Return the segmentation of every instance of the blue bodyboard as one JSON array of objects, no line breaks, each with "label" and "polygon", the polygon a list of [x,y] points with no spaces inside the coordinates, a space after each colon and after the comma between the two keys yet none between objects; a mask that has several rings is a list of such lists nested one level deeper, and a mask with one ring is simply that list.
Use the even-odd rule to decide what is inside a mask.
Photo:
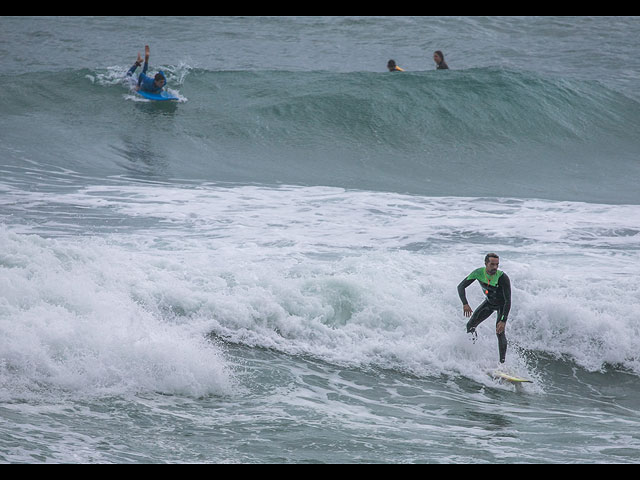
[{"label": "blue bodyboard", "polygon": [[156,101],[177,101],[180,99],[172,95],[165,91],[160,92],[159,94],[147,92],[140,90],[136,93],[146,99]]}]

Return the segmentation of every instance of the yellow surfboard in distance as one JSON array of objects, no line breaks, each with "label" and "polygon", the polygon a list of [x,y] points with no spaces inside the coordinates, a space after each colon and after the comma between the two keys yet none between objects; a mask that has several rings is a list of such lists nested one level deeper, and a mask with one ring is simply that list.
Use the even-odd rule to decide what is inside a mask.
[{"label": "yellow surfboard in distance", "polygon": [[494,379],[503,380],[513,383],[517,384],[526,383],[533,383],[532,380],[522,378],[507,374],[503,372],[498,371],[494,371],[489,373]]}]

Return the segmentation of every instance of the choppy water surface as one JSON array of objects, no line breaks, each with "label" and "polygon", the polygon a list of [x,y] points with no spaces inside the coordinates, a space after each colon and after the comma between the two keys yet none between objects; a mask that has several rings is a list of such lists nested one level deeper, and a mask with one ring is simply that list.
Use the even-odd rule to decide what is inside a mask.
[{"label": "choppy water surface", "polygon": [[[483,463],[519,462],[636,463],[640,455],[638,279],[640,244],[638,57],[636,17],[491,18],[364,17],[4,18],[0,19],[0,451],[0,462],[122,462],[335,463],[376,462]],[[491,319],[481,326],[476,344],[467,337],[456,285],[493,250],[513,283],[513,306],[507,330],[510,345],[506,369],[535,381],[520,388],[495,382],[486,374],[497,366],[497,347]],[[146,43],[151,44],[151,70],[163,69],[179,102],[159,105],[141,100],[122,78]],[[430,56],[443,49],[451,70],[437,72]],[[407,70],[402,73],[385,72],[389,57]],[[483,300],[479,288],[467,290],[474,307]]]}]

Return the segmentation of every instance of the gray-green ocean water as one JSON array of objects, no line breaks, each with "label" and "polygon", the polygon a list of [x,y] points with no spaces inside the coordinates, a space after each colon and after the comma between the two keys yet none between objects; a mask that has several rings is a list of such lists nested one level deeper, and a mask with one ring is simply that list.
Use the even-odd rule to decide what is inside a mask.
[{"label": "gray-green ocean water", "polygon": [[[94,462],[347,463],[364,462],[493,463],[514,462],[637,463],[640,457],[639,265],[640,261],[640,88],[640,19],[633,17],[1,17],[0,28],[0,462]],[[513,307],[507,329],[510,345],[506,369],[535,380],[521,389],[495,382],[486,373],[496,367],[497,347],[491,319],[481,326],[476,344],[468,338],[455,285],[482,262],[487,251],[497,251],[513,285]],[[151,47],[150,71],[164,70],[178,103],[154,104],[138,98],[123,77],[146,43]],[[432,51],[443,50],[451,70],[435,71]],[[483,301],[480,290],[468,290],[473,307]],[[386,72],[390,57],[407,71]]]}]

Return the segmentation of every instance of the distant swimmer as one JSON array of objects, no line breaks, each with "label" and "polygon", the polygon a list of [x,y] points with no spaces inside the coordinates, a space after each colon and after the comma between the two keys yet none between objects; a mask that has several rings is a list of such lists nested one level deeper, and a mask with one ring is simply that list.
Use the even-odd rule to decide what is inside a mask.
[{"label": "distant swimmer", "polygon": [[[463,313],[465,317],[470,317],[466,327],[468,333],[476,334],[475,330],[478,325],[489,317],[493,312],[497,312],[496,332],[498,339],[500,362],[504,364],[507,350],[507,339],[505,333],[506,322],[511,308],[511,287],[510,280],[506,273],[498,270],[499,258],[496,253],[488,253],[485,258],[485,267],[475,270],[458,285],[458,293],[463,305]],[[466,288],[476,280],[479,282],[486,297],[485,301],[474,312],[469,305],[466,296]]]},{"label": "distant swimmer", "polygon": [[387,67],[390,72],[397,71],[404,71],[404,69],[403,69],[396,64],[395,60],[392,59],[388,61]]},{"label": "distant swimmer", "polygon": [[[160,71],[153,77],[146,76],[150,52],[149,45],[145,45],[145,56],[143,69],[138,78],[137,89],[150,93],[159,94],[166,85],[167,81],[164,72]],[[139,52],[138,55],[137,60],[127,73],[127,76],[132,76],[135,71],[142,63],[142,58]]]},{"label": "distant swimmer", "polygon": [[436,69],[449,69],[448,65],[447,64],[444,59],[444,55],[442,51],[439,50],[434,52],[433,58],[435,63],[436,63]]}]

